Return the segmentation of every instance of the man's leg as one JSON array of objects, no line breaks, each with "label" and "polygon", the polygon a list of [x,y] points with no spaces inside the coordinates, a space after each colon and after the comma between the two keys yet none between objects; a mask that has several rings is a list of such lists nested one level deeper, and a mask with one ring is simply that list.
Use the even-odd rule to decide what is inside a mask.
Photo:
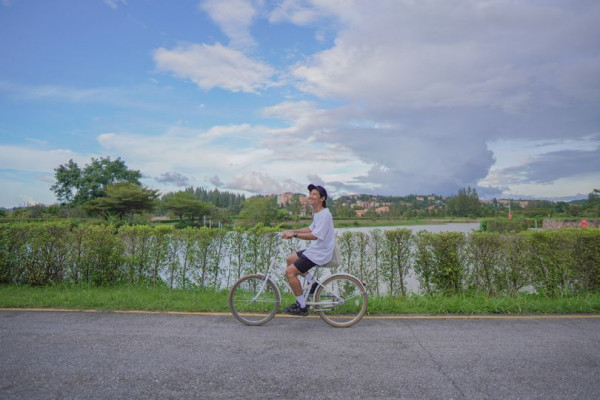
[{"label": "man's leg", "polygon": [[288,280],[291,289],[295,296],[297,297],[302,295],[302,288],[299,280],[297,276],[301,273],[292,262],[286,269],[286,276]]},{"label": "man's leg", "polygon": [[308,315],[308,311],[306,307],[306,301],[302,292],[302,287],[297,275],[306,275],[306,273],[302,273],[294,263],[299,259],[298,255],[294,252],[286,260],[288,264],[286,271],[286,275],[289,285],[297,300],[296,305],[284,308],[284,312],[295,315],[300,315],[304,316]]}]

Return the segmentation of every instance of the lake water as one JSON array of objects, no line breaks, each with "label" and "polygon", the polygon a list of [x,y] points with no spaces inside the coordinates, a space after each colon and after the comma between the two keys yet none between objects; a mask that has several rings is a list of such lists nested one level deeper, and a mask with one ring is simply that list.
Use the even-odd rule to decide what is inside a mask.
[{"label": "lake water", "polygon": [[478,223],[453,223],[434,225],[419,225],[399,226],[377,227],[360,227],[336,228],[336,233],[351,232],[362,232],[367,233],[373,230],[378,229],[382,231],[400,229],[404,228],[410,230],[414,233],[420,231],[426,231],[434,233],[443,232],[460,232],[467,233],[480,229],[480,224]]}]

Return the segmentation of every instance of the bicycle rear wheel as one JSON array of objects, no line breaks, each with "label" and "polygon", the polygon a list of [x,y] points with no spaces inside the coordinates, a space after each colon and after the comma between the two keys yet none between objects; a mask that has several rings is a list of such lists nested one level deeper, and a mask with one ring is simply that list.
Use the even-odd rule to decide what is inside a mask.
[{"label": "bicycle rear wheel", "polygon": [[315,297],[315,301],[319,304],[314,307],[319,313],[320,317],[327,323],[335,327],[348,327],[353,325],[360,321],[366,312],[367,306],[367,295],[366,290],[361,282],[353,276],[342,274],[328,277],[317,290]]},{"label": "bicycle rear wheel", "polygon": [[278,310],[280,303],[280,294],[278,289],[274,282],[261,274],[245,275],[237,280],[230,289],[228,300],[230,310],[235,318],[244,324],[253,326],[265,324],[273,318]]}]

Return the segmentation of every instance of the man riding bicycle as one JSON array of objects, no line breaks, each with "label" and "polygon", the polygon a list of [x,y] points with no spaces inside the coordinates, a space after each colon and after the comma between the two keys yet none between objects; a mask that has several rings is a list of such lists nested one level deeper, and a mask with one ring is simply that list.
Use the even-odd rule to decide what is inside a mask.
[{"label": "man riding bicycle", "polygon": [[311,285],[314,280],[309,270],[316,265],[323,265],[331,261],[335,247],[335,234],[332,216],[326,206],[327,192],[322,186],[311,184],[307,187],[309,191],[308,203],[314,211],[312,224],[308,227],[282,232],[282,238],[289,239],[293,237],[312,241],[308,249],[296,251],[286,258],[287,263],[286,274],[290,287],[297,299],[296,303],[288,307],[284,308],[284,312],[290,314],[304,316],[308,315],[308,310],[298,275],[302,275]]}]

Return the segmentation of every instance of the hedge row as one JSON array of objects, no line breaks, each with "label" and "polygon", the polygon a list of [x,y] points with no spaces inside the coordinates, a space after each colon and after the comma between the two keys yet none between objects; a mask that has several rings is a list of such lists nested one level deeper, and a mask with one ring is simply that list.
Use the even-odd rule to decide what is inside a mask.
[{"label": "hedge row", "polygon": [[[35,285],[60,284],[66,283],[100,285],[128,284],[137,285],[164,285],[170,287],[209,287],[226,290],[240,275],[265,271],[273,255],[278,254],[278,262],[283,266],[285,256],[295,249],[307,245],[296,241],[283,241],[284,251],[277,253],[276,229],[261,227],[228,231],[205,228],[189,228],[178,230],[168,227],[95,225],[88,224],[78,225],[67,222],[15,223],[0,225],[0,282]],[[345,271],[354,274],[364,281],[372,294],[402,296],[415,289],[408,286],[409,278],[418,280],[417,292],[425,293],[457,293],[472,291],[495,295],[511,295],[523,290],[531,290],[553,296],[565,294],[600,290],[600,229],[504,233],[477,232],[468,235],[454,232],[433,233],[421,232],[415,234],[406,229],[388,231],[374,230],[369,234],[358,232],[344,232],[337,236],[343,263],[331,272]]]}]

